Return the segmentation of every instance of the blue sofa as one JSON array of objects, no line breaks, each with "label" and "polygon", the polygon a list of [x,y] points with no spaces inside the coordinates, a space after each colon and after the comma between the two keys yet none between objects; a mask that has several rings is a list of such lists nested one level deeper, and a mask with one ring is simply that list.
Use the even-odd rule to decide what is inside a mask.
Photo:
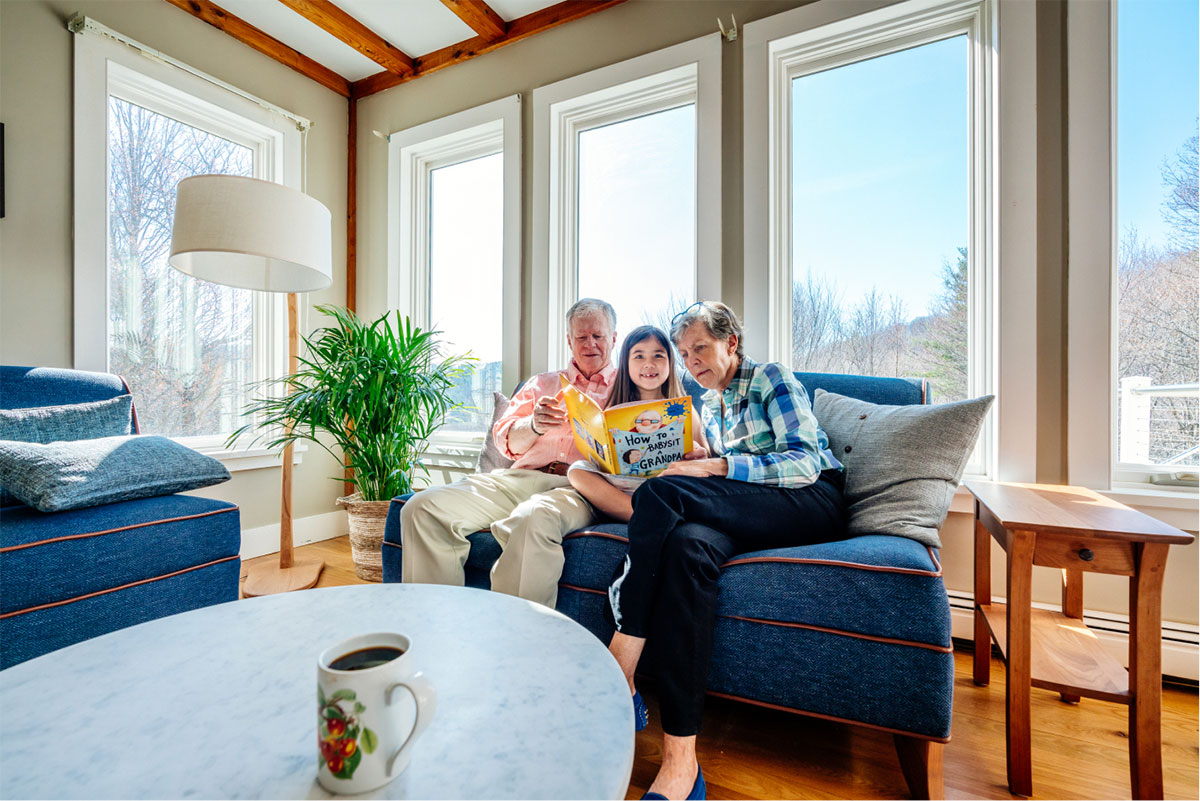
[{"label": "blue sofa", "polygon": [[[937,551],[910,539],[876,534],[823,544],[743,553],[722,567],[714,655],[707,684],[711,694],[793,712],[880,729],[893,734],[902,767],[914,798],[942,796],[941,748],[950,738],[954,669],[949,608]],[[556,608],[581,623],[607,644],[612,632],[606,590],[627,549],[626,524],[598,523],[564,537],[565,562]],[[921,380],[796,373],[810,395],[817,388],[874,403],[900,405],[929,403],[928,383]],[[468,586],[489,588],[489,569],[501,551],[489,532],[484,531],[468,536],[472,546],[465,566]],[[402,556],[400,510],[409,495],[391,501],[383,545],[383,581],[400,581]],[[702,392],[693,382],[688,391]]]},{"label": "blue sofa", "polygon": [[[5,668],[70,644],[142,622],[238,598],[240,566],[240,513],[236,505],[218,500],[175,494],[48,514],[16,502],[0,509],[0,668]],[[112,398],[130,392],[124,381],[117,376],[75,370],[0,366],[0,408],[11,409],[75,404]],[[138,433],[136,412],[131,413],[129,433]]]}]

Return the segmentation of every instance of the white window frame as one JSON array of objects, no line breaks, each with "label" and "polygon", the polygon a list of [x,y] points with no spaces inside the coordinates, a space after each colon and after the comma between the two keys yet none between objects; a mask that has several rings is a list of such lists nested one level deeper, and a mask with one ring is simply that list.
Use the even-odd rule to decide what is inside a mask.
[{"label": "white window frame", "polygon": [[696,105],[696,290],[698,298],[721,298],[721,36],[715,33],[535,89],[533,95],[534,154],[533,203],[533,262],[530,318],[533,335],[531,354],[533,373],[562,368],[568,363],[564,314],[578,296],[578,134],[594,128],[691,104]]},{"label": "white window frame", "polygon": [[[250,148],[254,152],[255,177],[302,189],[303,132],[311,123],[139,44],[87,18],[77,18],[69,25],[76,34],[74,45],[74,367],[106,373],[108,369],[108,99],[113,96]],[[281,293],[255,292],[254,305],[255,375],[264,378],[283,377],[288,366],[284,325],[286,296]],[[217,434],[175,439],[221,460],[232,471],[279,465],[281,456],[262,446],[226,448],[226,437]],[[295,459],[298,464],[306,447],[298,443]]]},{"label": "white window frame", "polygon": [[[1116,257],[1118,250],[1116,216],[1116,4],[1108,0],[1067,0],[1068,144],[1069,265],[1067,347],[1067,427],[1068,482],[1097,490],[1184,528],[1194,528],[1200,492],[1195,488],[1150,485],[1149,475],[1163,469],[1120,463],[1117,451],[1117,325]],[[1181,509],[1188,520],[1174,521]]]},{"label": "white window frame", "polygon": [[[438,168],[497,153],[503,154],[503,195],[502,320],[502,381],[505,392],[511,392],[520,380],[521,233],[521,95],[514,95],[388,135],[388,257],[387,290],[388,309],[396,309],[424,328],[430,327],[430,250],[429,246],[430,174]],[[438,432],[431,442],[430,452],[438,455],[441,464],[454,467],[473,467],[486,432]]]},{"label": "white window frame", "polygon": [[[1034,4],[1009,3],[1001,11],[996,0],[848,0],[838,3],[815,3],[744,26],[744,287],[747,349],[766,360],[789,361],[792,312],[790,219],[792,206],[790,174],[791,82],[795,77],[963,34],[968,36],[969,235],[970,325],[972,337],[970,395],[997,394],[996,408],[986,419],[970,474],[1005,480],[1034,481],[1036,462],[1036,377],[1028,367],[1036,363],[1036,329],[1031,316],[1036,289],[1036,90],[1033,57],[1035,42]],[[1004,58],[999,58],[998,43],[1004,41]]]}]

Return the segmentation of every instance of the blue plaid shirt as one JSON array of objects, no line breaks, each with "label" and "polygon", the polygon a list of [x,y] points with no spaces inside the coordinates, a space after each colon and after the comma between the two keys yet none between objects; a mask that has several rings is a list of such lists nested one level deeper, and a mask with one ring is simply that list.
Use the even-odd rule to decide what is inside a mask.
[{"label": "blue plaid shirt", "polygon": [[813,483],[823,470],[843,467],[830,452],[827,435],[818,425],[806,393],[791,371],[777,363],[759,364],[745,356],[729,385],[722,391],[710,390],[702,397],[701,416],[712,452],[724,458],[728,465],[726,478],[783,487],[799,487]]}]

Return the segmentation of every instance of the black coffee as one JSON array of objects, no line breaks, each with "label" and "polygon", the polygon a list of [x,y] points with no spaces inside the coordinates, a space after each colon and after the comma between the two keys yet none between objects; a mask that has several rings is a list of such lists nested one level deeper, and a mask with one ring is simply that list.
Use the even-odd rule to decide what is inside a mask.
[{"label": "black coffee", "polygon": [[362,670],[376,667],[387,663],[403,655],[404,650],[393,646],[375,646],[361,649],[348,653],[330,662],[330,669],[347,671]]}]

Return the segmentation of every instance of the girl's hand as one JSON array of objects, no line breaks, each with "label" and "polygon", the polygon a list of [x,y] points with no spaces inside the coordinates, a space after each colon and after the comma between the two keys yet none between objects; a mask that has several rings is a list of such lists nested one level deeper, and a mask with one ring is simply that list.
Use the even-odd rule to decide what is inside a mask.
[{"label": "girl's hand", "polygon": [[725,460],[720,458],[685,458],[685,459],[673,462],[659,475],[674,475],[698,477],[707,477],[712,476],[725,477],[728,472],[728,466]]},{"label": "girl's hand", "polygon": [[708,458],[709,454],[706,448],[695,448],[683,456],[683,460],[694,460]]}]

